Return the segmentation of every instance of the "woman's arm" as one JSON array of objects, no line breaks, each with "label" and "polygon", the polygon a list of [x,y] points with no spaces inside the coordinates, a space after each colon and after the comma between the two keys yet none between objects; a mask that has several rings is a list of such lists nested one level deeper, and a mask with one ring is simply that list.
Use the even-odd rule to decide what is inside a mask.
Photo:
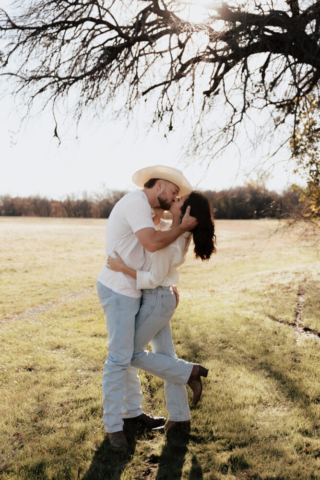
[{"label": "woman's arm", "polygon": [[114,252],[116,256],[116,258],[114,258],[110,256],[108,256],[107,263],[107,268],[117,272],[121,272],[128,275],[136,280],[137,276],[137,271],[127,266],[123,261],[117,252]]},{"label": "woman's arm", "polygon": [[152,256],[152,260],[151,271],[147,272],[143,271],[137,271],[127,266],[123,261],[117,252],[115,252],[116,258],[108,256],[107,263],[107,268],[114,271],[124,273],[137,280],[137,287],[141,289],[144,288],[156,288],[163,282],[169,271],[171,266],[176,248],[170,246],[165,248],[162,252],[155,252]]},{"label": "woman's arm", "polygon": [[[151,255],[151,266],[149,271],[137,271],[137,288],[142,289],[152,289],[162,285],[169,272],[171,268],[174,264],[177,256],[179,253],[178,249],[176,245],[171,245],[159,251],[156,252]],[[172,282],[174,283],[179,279],[177,278]]]},{"label": "woman's arm", "polygon": [[[153,253],[151,257],[151,267],[150,271],[145,271],[135,270],[127,266],[120,257],[117,252],[115,252],[116,258],[108,256],[107,263],[107,268],[117,272],[122,272],[137,280],[137,288],[142,289],[151,288],[155,288],[161,285],[167,276],[169,271],[173,265],[179,263],[179,264],[183,263],[187,241],[186,237],[181,236],[176,244],[165,248],[163,250]],[[177,271],[175,273],[177,278],[173,278],[173,284],[177,281],[179,276]]]}]

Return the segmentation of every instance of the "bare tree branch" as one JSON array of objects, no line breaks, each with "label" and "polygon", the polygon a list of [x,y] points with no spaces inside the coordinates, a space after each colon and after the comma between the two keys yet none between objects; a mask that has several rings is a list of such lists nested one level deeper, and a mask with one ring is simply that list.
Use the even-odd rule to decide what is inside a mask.
[{"label": "bare tree branch", "polygon": [[294,0],[267,2],[252,0],[243,5],[209,3],[201,24],[186,19],[185,4],[178,0],[36,0],[28,2],[16,0],[17,9],[13,15],[0,8],[0,39],[3,46],[0,55],[0,76],[16,79],[15,92],[24,93],[29,109],[36,98],[43,98],[45,103],[56,105],[74,90],[78,118],[91,104],[101,108],[118,98],[119,92],[126,92],[125,108],[130,111],[141,97],[156,91],[158,98],[154,118],[157,123],[169,119],[168,129],[172,129],[176,112],[185,112],[202,104],[195,133],[204,132],[206,117],[218,104],[225,103],[226,113],[223,123],[215,130],[207,126],[207,136],[197,143],[210,145],[210,153],[214,155],[233,141],[250,110],[277,112],[277,125],[282,125],[286,118],[292,116],[293,132],[299,114],[300,100],[311,93],[319,95],[320,61],[320,1],[301,2]]}]

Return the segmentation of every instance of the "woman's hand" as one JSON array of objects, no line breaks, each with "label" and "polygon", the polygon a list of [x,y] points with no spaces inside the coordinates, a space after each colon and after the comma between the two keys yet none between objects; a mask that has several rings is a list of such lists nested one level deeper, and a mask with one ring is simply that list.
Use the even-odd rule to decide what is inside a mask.
[{"label": "woman's hand", "polygon": [[117,252],[114,252],[116,256],[116,258],[114,258],[110,256],[108,256],[107,263],[107,268],[117,272],[124,272],[126,266],[125,264]]},{"label": "woman's hand", "polygon": [[176,298],[176,307],[174,308],[177,308],[179,304],[179,293],[177,287],[174,285],[172,285],[172,288]]}]

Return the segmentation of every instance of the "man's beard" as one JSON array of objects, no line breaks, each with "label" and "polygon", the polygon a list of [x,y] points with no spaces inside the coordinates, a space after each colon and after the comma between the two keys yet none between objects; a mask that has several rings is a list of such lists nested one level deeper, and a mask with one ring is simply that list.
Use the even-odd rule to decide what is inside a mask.
[{"label": "man's beard", "polygon": [[171,206],[172,202],[170,203],[169,204],[167,198],[164,193],[158,196],[159,207],[164,210],[169,210]]}]

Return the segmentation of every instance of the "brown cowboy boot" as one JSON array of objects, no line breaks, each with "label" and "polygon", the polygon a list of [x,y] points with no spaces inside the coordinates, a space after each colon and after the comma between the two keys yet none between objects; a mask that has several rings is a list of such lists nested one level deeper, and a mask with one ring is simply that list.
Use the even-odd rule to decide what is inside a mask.
[{"label": "brown cowboy boot", "polygon": [[164,424],[166,419],[163,417],[153,417],[143,412],[143,413],[136,417],[125,419],[124,420],[129,422],[130,423],[137,423],[144,426],[145,427],[151,429],[161,426]]},{"label": "brown cowboy boot", "polygon": [[107,433],[112,450],[116,452],[120,452],[124,451],[128,448],[128,444],[125,436],[123,431],[119,431],[117,432]]},{"label": "brown cowboy boot", "polygon": [[191,374],[187,383],[192,390],[193,392],[193,405],[197,405],[200,399],[202,392],[202,387],[201,376],[203,377],[207,377],[208,373],[207,369],[200,365],[195,364],[193,367]]}]

